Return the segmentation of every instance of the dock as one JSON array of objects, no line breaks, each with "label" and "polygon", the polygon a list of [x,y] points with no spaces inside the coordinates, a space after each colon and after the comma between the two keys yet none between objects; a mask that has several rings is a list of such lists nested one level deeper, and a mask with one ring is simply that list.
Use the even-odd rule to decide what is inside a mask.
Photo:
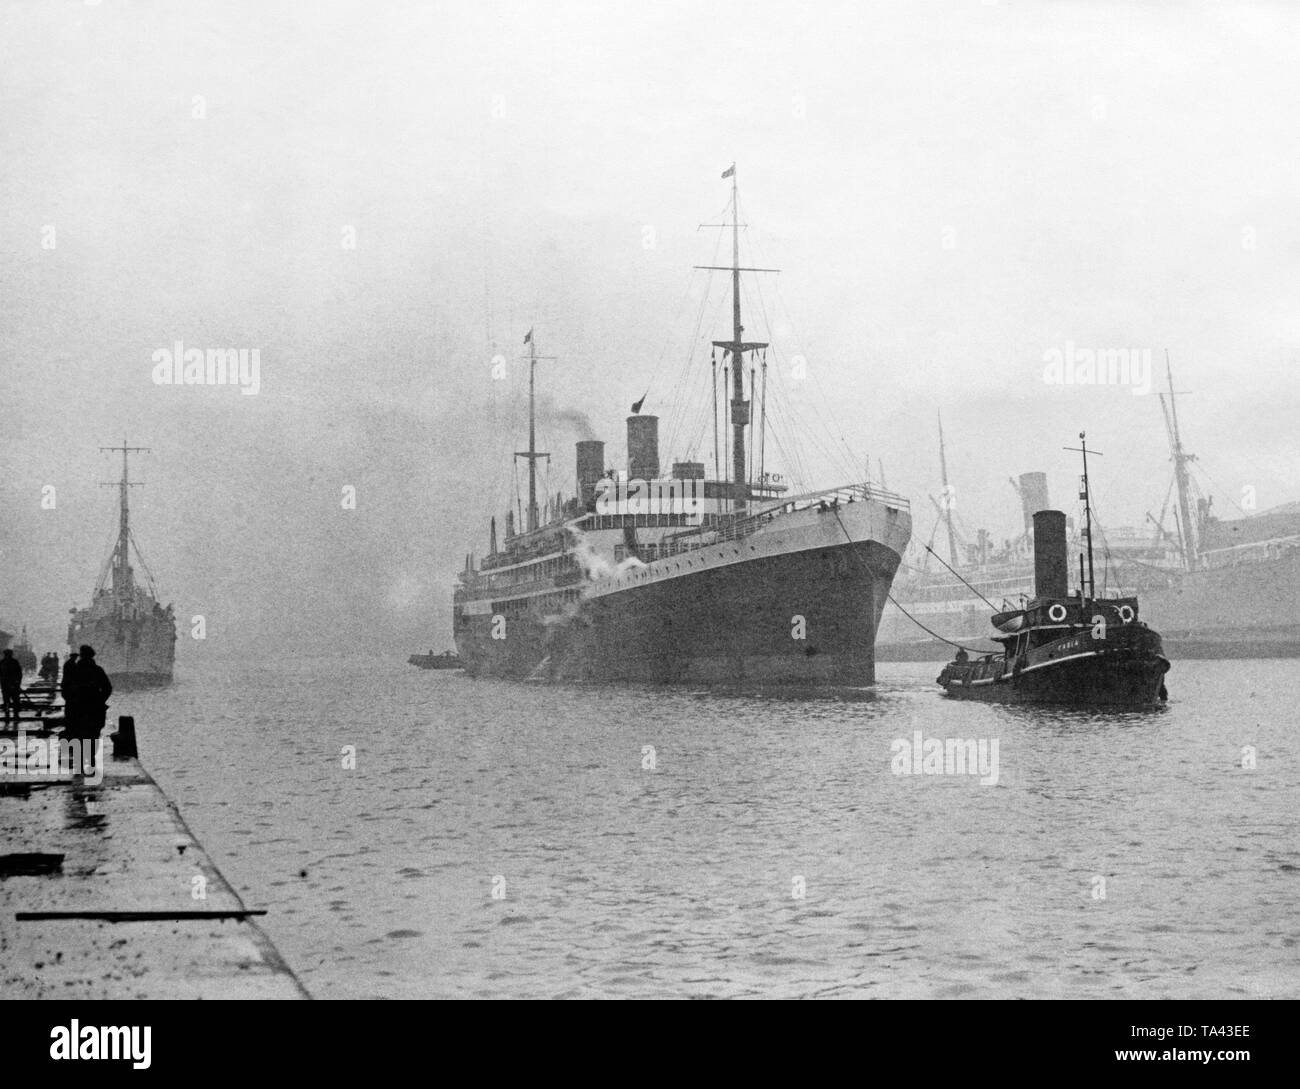
[{"label": "dock", "polygon": [[[256,922],[261,912],[249,909],[217,869],[176,808],[135,757],[133,722],[129,742],[116,745],[105,732],[101,774],[36,781],[12,771],[0,772],[0,999],[304,999],[310,996]],[[49,739],[58,733],[42,723],[23,724],[27,739]],[[0,735],[0,746],[16,738],[12,729]]]}]

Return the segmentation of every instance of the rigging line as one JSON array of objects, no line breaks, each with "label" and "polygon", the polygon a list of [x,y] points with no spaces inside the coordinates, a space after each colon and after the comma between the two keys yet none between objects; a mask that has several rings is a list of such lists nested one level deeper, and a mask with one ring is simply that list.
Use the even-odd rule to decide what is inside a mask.
[{"label": "rigging line", "polygon": [[[670,451],[674,450],[678,432],[684,426],[690,403],[688,375],[700,343],[700,332],[703,326],[706,308],[709,300],[708,285],[702,298],[690,344],[690,349],[677,381],[677,388],[688,392],[674,399],[673,416],[670,425],[666,450]],[[715,321],[724,300],[719,299],[716,305],[711,319]]]},{"label": "rigging line", "polygon": [[1232,499],[1229,492],[1221,486],[1209,476],[1208,472],[1196,461],[1191,462],[1194,469],[1224,498],[1244,517],[1252,517],[1249,513]]},{"label": "rigging line", "polygon": [[[711,270],[706,276],[694,327],[684,362],[678,373],[674,388],[679,391],[687,388],[689,375],[698,345],[699,335],[709,297],[713,274]],[[679,425],[676,415],[678,411],[685,412],[680,396],[673,398],[674,416],[669,425],[669,448],[671,449]],[[718,233],[710,264],[715,265],[719,262],[717,256],[722,243],[721,231]],[[695,281],[695,273],[700,270],[692,269],[687,279],[686,293],[689,293],[691,286]]]},{"label": "rigging line", "polygon": [[[792,435],[803,437],[806,444],[824,465],[826,470],[837,474],[842,471],[838,457],[824,445],[823,434],[817,426],[808,426],[792,399],[779,402],[781,412]],[[812,478],[801,452],[797,456],[801,470],[811,486]]]},{"label": "rigging line", "polygon": [[699,333],[703,323],[708,301],[707,285],[701,297],[682,364],[678,372],[674,388],[678,392],[673,401],[673,410],[669,431],[669,446],[671,449],[682,416],[687,412],[682,392],[689,389],[689,379],[698,348]]},{"label": "rigging line", "polygon": [[984,601],[995,612],[999,611],[997,606],[996,606],[977,590],[945,561],[928,545],[925,545],[925,551],[931,554],[969,589]]},{"label": "rigging line", "polygon": [[129,542],[135,551],[137,559],[144,573],[153,596],[157,597],[156,587],[154,578],[135,537],[134,530],[128,529],[128,534]]},{"label": "rigging line", "polygon": [[773,430],[773,441],[781,456],[783,465],[794,486],[792,490],[797,494],[812,489],[813,483],[802,464],[798,452],[787,449],[784,441],[778,432]]},{"label": "rigging line", "polygon": [[652,373],[652,379],[657,377],[659,369],[668,350],[672,337],[673,330],[677,328],[677,321],[687,298],[691,290],[691,283],[694,278],[693,274],[687,277],[686,283],[679,298],[671,320],[666,329],[663,344],[654,365]]},{"label": "rigging line", "polygon": [[[809,441],[816,446],[817,452],[827,463],[829,468],[838,474],[847,470],[847,476],[851,479],[856,471],[852,460],[846,463],[841,461],[841,455],[833,443],[827,447],[822,432],[832,432],[832,425],[838,430],[838,426],[833,419],[829,425],[820,411],[816,398],[812,398],[808,406],[820,424],[820,429],[815,427],[798,427],[801,423],[791,403],[791,415],[795,417],[792,422],[798,430],[806,433],[810,436]],[[759,307],[765,322],[771,324],[759,290]],[[774,348],[774,353],[778,358],[782,354],[779,349]],[[847,450],[847,443],[841,431],[840,436]]]},{"label": "rigging line", "polygon": [[115,528],[107,538],[107,547],[108,555],[101,565],[95,584],[96,591],[102,588],[107,580],[113,557],[116,551],[116,544],[119,531]]},{"label": "rigging line", "polygon": [[[930,629],[915,618],[894,599],[892,593],[887,592],[887,598],[906,616],[933,637],[945,643],[976,654],[986,654],[990,652],[972,647],[968,647],[942,636]],[[831,511],[850,545],[854,543],[843,522],[838,509],[831,507]]]},{"label": "rigging line", "polygon": [[771,429],[773,440],[780,452],[787,470],[798,479],[805,489],[812,486],[812,481],[802,455],[802,451],[798,443],[788,444],[787,438],[798,434],[797,425],[792,421],[790,407],[787,402],[778,397],[773,402],[773,423]]},{"label": "rigging line", "polygon": [[684,425],[693,401],[690,378],[699,347],[700,333],[704,323],[709,299],[709,283],[706,279],[682,364],[676,376],[669,420],[665,432],[667,436],[666,449],[674,449],[678,433]]},{"label": "rigging line", "polygon": [[971,653],[983,655],[994,653],[986,649],[971,647],[947,638],[934,631],[921,622],[906,609],[893,597],[892,593],[887,593],[887,599],[905,616],[925,632],[940,641]]},{"label": "rigging line", "polygon": [[[827,409],[831,424],[839,436],[849,456],[848,466],[851,470],[850,477],[856,472],[856,460],[846,438],[843,427],[835,413],[832,403],[827,399]],[[778,280],[773,286],[774,302],[779,304],[785,313],[785,317],[791,331],[791,340],[799,346],[799,339],[795,331],[795,324],[781,293]],[[814,380],[820,397],[825,398],[826,392],[822,386],[818,376]],[[760,283],[758,287],[762,309],[767,320],[766,306]],[[754,243],[756,259],[766,262],[760,248]],[[774,312],[781,316],[776,310],[774,304]]]}]

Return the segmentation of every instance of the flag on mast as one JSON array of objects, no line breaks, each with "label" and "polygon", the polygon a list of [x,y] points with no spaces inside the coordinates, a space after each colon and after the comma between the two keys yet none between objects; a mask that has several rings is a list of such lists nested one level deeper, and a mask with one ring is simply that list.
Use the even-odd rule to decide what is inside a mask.
[{"label": "flag on mast", "polygon": [[524,343],[528,344],[532,342],[533,332],[533,328],[530,328],[524,339]]},{"label": "flag on mast", "polygon": [[648,393],[648,389],[641,399],[633,403],[631,410],[633,414],[639,414],[639,413]]},{"label": "flag on mast", "polygon": [[735,164],[733,163],[727,170],[722,173],[721,177],[725,179],[734,175],[735,169]]}]

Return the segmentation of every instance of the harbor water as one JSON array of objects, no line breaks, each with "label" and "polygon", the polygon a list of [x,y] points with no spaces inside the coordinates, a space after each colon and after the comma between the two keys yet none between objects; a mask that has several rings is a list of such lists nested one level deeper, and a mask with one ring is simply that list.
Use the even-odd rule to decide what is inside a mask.
[{"label": "harbor water", "polygon": [[[808,694],[528,685],[416,669],[393,660],[288,660],[278,665],[179,663],[172,688],[115,695],[110,713],[136,715],[142,760],[249,907],[268,909],[263,927],[314,997],[852,996],[857,997],[1300,997],[1300,756],[1291,697],[1300,677],[1298,661],[1176,662],[1168,680],[1171,701],[1163,711],[1097,714],[949,701],[933,685],[937,664],[880,664],[877,688]],[[902,751],[918,739],[983,741],[997,774],[929,774]]]}]

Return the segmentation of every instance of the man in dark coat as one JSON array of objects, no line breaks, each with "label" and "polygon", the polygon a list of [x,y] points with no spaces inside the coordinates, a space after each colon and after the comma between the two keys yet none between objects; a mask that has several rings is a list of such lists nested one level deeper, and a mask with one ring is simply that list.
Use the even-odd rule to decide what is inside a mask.
[{"label": "man in dark coat", "polygon": [[78,659],[71,671],[73,680],[68,681],[68,669],[65,674],[68,733],[78,738],[97,739],[105,726],[107,701],[112,692],[112,685],[106,673],[95,661],[95,653],[92,647],[84,645],[80,647]]},{"label": "man in dark coat", "polygon": [[59,689],[64,701],[65,730],[71,732],[75,719],[75,676],[77,665],[77,654],[74,650],[68,656],[63,664]]},{"label": "man in dark coat", "polygon": [[10,719],[10,711],[12,706],[14,722],[18,720],[21,688],[22,667],[10,649],[5,649],[0,660],[0,698],[2,696],[4,720],[7,724]]}]

